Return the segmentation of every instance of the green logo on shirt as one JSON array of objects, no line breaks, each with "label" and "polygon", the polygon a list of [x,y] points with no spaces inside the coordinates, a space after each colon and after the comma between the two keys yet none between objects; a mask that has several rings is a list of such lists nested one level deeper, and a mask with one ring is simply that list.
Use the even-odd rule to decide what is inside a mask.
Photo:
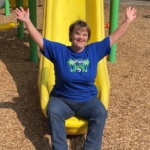
[{"label": "green logo on shirt", "polygon": [[70,72],[88,72],[88,67],[90,63],[90,62],[87,58],[86,60],[80,59],[74,59],[76,60],[71,59],[68,61],[68,65],[70,66]]}]

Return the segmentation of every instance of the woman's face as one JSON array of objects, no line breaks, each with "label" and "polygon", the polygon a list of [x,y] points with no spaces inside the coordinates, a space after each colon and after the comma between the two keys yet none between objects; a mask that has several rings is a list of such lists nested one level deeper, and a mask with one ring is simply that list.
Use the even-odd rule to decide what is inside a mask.
[{"label": "woman's face", "polygon": [[87,33],[86,28],[77,28],[76,30],[76,27],[73,31],[72,36],[71,34],[72,46],[73,50],[75,50],[77,52],[81,52],[84,48],[87,43],[88,39],[88,31]]}]

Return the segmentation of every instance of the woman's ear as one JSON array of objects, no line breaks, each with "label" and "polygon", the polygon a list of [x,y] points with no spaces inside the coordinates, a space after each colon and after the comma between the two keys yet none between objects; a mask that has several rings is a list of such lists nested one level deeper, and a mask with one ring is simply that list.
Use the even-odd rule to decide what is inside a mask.
[{"label": "woman's ear", "polygon": [[69,37],[69,41],[72,42],[72,37],[71,39],[72,34],[70,32]]}]

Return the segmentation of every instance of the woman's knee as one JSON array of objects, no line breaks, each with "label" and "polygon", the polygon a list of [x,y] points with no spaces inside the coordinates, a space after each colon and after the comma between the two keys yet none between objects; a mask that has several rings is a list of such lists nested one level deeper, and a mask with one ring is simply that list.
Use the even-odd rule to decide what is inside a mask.
[{"label": "woman's knee", "polygon": [[60,109],[60,105],[61,105],[58,99],[54,97],[51,97],[48,104],[47,110],[47,114],[48,116],[55,115],[57,116],[58,115],[61,113]]},{"label": "woman's knee", "polygon": [[48,116],[55,116],[62,119],[64,118],[65,119],[69,118],[69,117],[74,115],[74,113],[69,106],[60,99],[53,97],[52,97],[49,102],[48,104],[47,113]]},{"label": "woman's knee", "polygon": [[98,99],[97,110],[95,110],[96,115],[102,117],[102,116],[106,118],[107,118],[108,114],[108,112],[103,104],[103,103],[99,100]]},{"label": "woman's knee", "polygon": [[108,111],[106,109],[104,105],[100,108],[102,109],[99,111],[99,117],[102,117],[106,119],[108,115]]}]

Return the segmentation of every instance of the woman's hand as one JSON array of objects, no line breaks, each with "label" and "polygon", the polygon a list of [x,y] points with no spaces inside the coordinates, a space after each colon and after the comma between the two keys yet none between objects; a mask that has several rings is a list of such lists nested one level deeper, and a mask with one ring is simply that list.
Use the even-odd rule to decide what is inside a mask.
[{"label": "woman's hand", "polygon": [[129,20],[127,21],[132,22],[136,17],[136,9],[134,8],[128,7],[126,11],[126,20]]},{"label": "woman's hand", "polygon": [[29,14],[29,10],[28,8],[26,12],[21,6],[19,10],[17,7],[15,11],[16,15],[16,18],[21,21],[25,23],[26,22],[29,20],[30,12]]}]

